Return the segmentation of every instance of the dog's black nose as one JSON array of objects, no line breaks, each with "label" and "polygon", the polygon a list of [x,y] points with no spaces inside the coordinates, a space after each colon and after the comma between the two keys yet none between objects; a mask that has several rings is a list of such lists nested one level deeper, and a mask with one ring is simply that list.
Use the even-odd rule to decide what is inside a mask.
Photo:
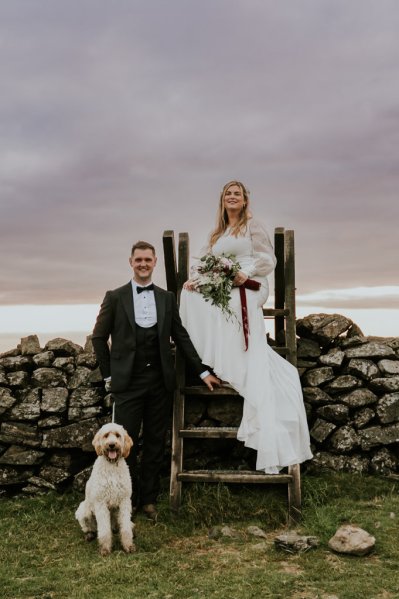
[{"label": "dog's black nose", "polygon": [[114,449],[115,448],[115,444],[113,443],[111,443],[108,445],[109,449]]}]

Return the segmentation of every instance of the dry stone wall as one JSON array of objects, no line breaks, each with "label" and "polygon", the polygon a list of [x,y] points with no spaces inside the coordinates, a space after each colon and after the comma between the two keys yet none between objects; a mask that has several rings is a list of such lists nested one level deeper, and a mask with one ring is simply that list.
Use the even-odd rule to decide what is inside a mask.
[{"label": "dry stone wall", "polygon": [[[19,490],[29,493],[44,492],[48,489],[61,489],[72,484],[79,488],[83,485],[95,456],[91,442],[96,430],[111,418],[111,397],[105,393],[102,379],[89,337],[84,348],[62,338],[54,339],[41,348],[37,336],[30,336],[22,339],[18,348],[0,355],[0,493]],[[399,338],[372,338],[363,336],[359,328],[344,316],[315,314],[298,321],[298,367],[301,378],[313,449],[315,458],[305,466],[314,470],[325,468],[358,472],[397,473],[399,460]],[[186,442],[186,467],[225,467],[248,468],[254,465],[254,453],[233,440],[211,440]],[[242,399],[216,398],[187,401],[186,418],[187,426],[237,426],[241,420]],[[165,471],[168,475],[169,456],[165,455]]]}]

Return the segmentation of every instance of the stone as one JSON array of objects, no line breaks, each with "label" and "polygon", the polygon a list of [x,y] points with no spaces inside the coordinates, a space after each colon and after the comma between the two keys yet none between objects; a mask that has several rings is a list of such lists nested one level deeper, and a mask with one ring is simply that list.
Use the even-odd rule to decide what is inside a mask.
[{"label": "stone", "polygon": [[92,470],[92,466],[89,466],[74,476],[73,482],[72,485],[73,489],[77,491],[82,493],[85,491],[85,487],[88,480],[91,474]]},{"label": "stone", "polygon": [[321,355],[321,350],[319,345],[316,341],[309,339],[303,338],[305,339],[298,339],[297,344],[297,358],[303,358],[307,359],[312,358],[317,358]]},{"label": "stone", "polygon": [[84,347],[84,352],[86,353],[90,353],[94,354],[94,348],[92,342],[92,335],[88,335],[86,338],[85,344]]},{"label": "stone", "polygon": [[373,379],[370,383],[371,388],[379,392],[387,392],[385,393],[398,392],[399,390],[399,376],[393,376],[388,378],[377,378]]},{"label": "stone", "polygon": [[318,472],[324,469],[336,471],[344,471],[346,468],[347,460],[347,456],[331,454],[324,451],[315,452],[314,456],[308,466],[310,470]]},{"label": "stone", "polygon": [[81,387],[76,389],[71,392],[69,404],[70,408],[78,408],[92,406],[102,401],[102,392],[97,388]]},{"label": "stone", "polygon": [[358,527],[350,525],[343,525],[338,529],[333,537],[329,540],[328,544],[329,548],[336,552],[358,556],[363,556],[368,554],[375,547],[375,538],[366,531]]},{"label": "stone", "polygon": [[25,387],[28,385],[29,381],[29,375],[27,372],[23,371],[17,371],[15,372],[11,372],[7,374],[7,381],[9,386],[11,387],[20,388]]},{"label": "stone", "polygon": [[91,384],[102,383],[103,385],[103,378],[99,367],[97,367],[97,368],[91,371],[91,374],[89,379],[90,383]]},{"label": "stone", "polygon": [[249,535],[254,536],[260,538],[267,538],[267,535],[264,530],[263,530],[257,526],[248,526],[246,530],[246,531]]},{"label": "stone", "polygon": [[39,477],[43,479],[53,485],[57,486],[64,482],[71,476],[70,472],[58,467],[54,466],[46,465],[41,468],[39,472]]},{"label": "stone", "polygon": [[38,366],[36,367],[42,368],[42,367],[46,368],[51,366],[55,356],[53,352],[51,351],[44,351],[42,352],[37,354],[33,356],[33,362]]},{"label": "stone", "polygon": [[32,383],[36,386],[44,388],[64,386],[67,384],[67,378],[65,374],[60,370],[53,368],[40,368],[35,370],[32,376]]},{"label": "stone", "polygon": [[32,359],[26,356],[22,356],[18,355],[19,356],[2,358],[0,364],[4,367],[6,371],[10,372],[23,371],[31,370],[32,366]]},{"label": "stone", "polygon": [[392,348],[385,344],[371,341],[356,347],[345,349],[345,354],[348,359],[353,358],[395,358],[396,354]]},{"label": "stone", "polygon": [[362,331],[359,326],[354,323],[353,323],[347,333],[347,338],[359,337],[363,337],[364,336]]},{"label": "stone", "polygon": [[68,387],[71,389],[75,389],[82,386],[90,386],[92,373],[91,369],[84,367],[77,367],[74,373],[70,377],[68,383]]},{"label": "stone", "polygon": [[355,415],[353,421],[354,426],[358,429],[362,428],[368,424],[375,416],[375,412],[372,408],[365,407],[358,411]]},{"label": "stone", "polygon": [[299,375],[302,376],[306,370],[313,368],[316,368],[319,364],[315,361],[306,360],[302,359],[298,359],[297,362],[297,366],[296,364],[297,369],[302,371],[302,374]]},{"label": "stone", "polygon": [[42,391],[41,409],[46,412],[55,413],[60,413],[65,412],[67,408],[68,390],[64,387],[53,387],[51,388],[47,388]]},{"label": "stone", "polygon": [[307,371],[303,378],[303,382],[304,386],[316,387],[321,385],[326,382],[332,380],[334,377],[334,373],[332,367],[322,367]]},{"label": "stone", "polygon": [[387,475],[396,472],[398,461],[395,455],[386,448],[382,448],[375,452],[371,460],[370,464],[372,472],[379,475]]},{"label": "stone", "polygon": [[84,421],[71,424],[60,428],[47,431],[43,431],[43,435],[42,448],[63,448],[67,449],[74,448],[79,448],[85,451],[93,451],[92,440],[95,434],[100,427],[97,419],[93,418]]},{"label": "stone", "polygon": [[207,412],[209,417],[220,422],[223,426],[238,426],[240,423],[242,418],[243,402],[242,398],[235,397],[233,402],[231,397],[227,396],[228,397],[210,398],[209,400]]},{"label": "stone", "polygon": [[364,344],[368,343],[368,338],[361,335],[348,336],[339,338],[337,342],[338,342],[339,346],[343,349],[351,347],[355,347]]},{"label": "stone", "polygon": [[349,329],[352,324],[351,320],[341,315],[335,314],[331,315],[323,314],[313,314],[297,321],[297,331],[300,336],[314,338],[324,345],[329,344]]},{"label": "stone", "polygon": [[49,458],[48,463],[59,468],[70,471],[71,470],[72,460],[71,455],[68,453],[61,453],[55,452],[55,453],[51,455],[50,460]]},{"label": "stone", "polygon": [[20,400],[12,409],[9,414],[9,420],[33,421],[36,420],[40,417],[40,393],[39,389],[27,389],[21,391],[18,393]]},{"label": "stone", "polygon": [[96,357],[94,353],[88,352],[85,351],[77,356],[76,359],[76,365],[79,366],[84,366],[92,369],[96,367],[97,365],[97,361]]},{"label": "stone", "polygon": [[12,395],[10,390],[5,388],[0,388],[0,416],[4,413],[14,405],[17,400],[18,399]]},{"label": "stone", "polygon": [[321,355],[319,359],[320,363],[326,366],[336,367],[340,367],[345,357],[345,353],[338,348],[332,348],[327,354]]},{"label": "stone", "polygon": [[379,419],[382,424],[386,424],[399,421],[399,393],[385,394],[378,402],[376,410]]},{"label": "stone", "polygon": [[331,397],[324,391],[316,387],[303,387],[303,393],[304,399],[308,402],[313,405],[323,404],[328,403],[333,401]]},{"label": "stone", "polygon": [[39,419],[37,423],[38,427],[41,428],[47,428],[58,427],[62,426],[63,422],[63,420],[61,416],[57,415],[52,415],[45,418]]},{"label": "stone", "polygon": [[0,458],[0,464],[6,464],[14,466],[31,466],[39,464],[42,462],[45,455],[45,452],[40,451],[32,449],[28,449],[17,445],[13,445],[6,450],[6,451]]},{"label": "stone", "polygon": [[70,355],[75,356],[83,352],[83,348],[81,346],[63,338],[56,338],[51,340],[46,344],[45,349],[54,352],[58,356],[68,356]]},{"label": "stone", "polygon": [[325,388],[328,393],[332,394],[339,393],[347,391],[347,392],[360,386],[361,386],[361,381],[355,377],[351,375],[341,375],[336,378],[328,384]]},{"label": "stone", "polygon": [[72,374],[75,370],[75,361],[73,357],[58,357],[54,359],[52,366],[61,370],[67,373],[68,374]]},{"label": "stone", "polygon": [[330,405],[323,406],[317,409],[316,414],[322,418],[326,419],[335,423],[346,423],[349,419],[349,407],[344,405],[338,404],[328,404]]},{"label": "stone", "polygon": [[102,408],[99,406],[91,406],[89,407],[81,407],[69,408],[68,413],[68,420],[71,422],[75,422],[88,419],[93,417],[100,416],[102,412]]},{"label": "stone", "polygon": [[7,376],[6,375],[4,369],[0,368],[0,385],[7,386],[8,384]]},{"label": "stone", "polygon": [[41,350],[39,340],[37,335],[29,335],[29,336],[21,338],[21,355],[33,355],[39,353]]},{"label": "stone", "polygon": [[361,446],[362,450],[367,451],[380,445],[389,445],[399,442],[399,422],[385,427],[377,426],[371,427],[358,431],[358,434],[361,441]]},{"label": "stone", "polygon": [[378,401],[378,397],[370,390],[365,388],[360,388],[362,389],[357,389],[348,394],[335,398],[351,408],[357,408],[373,404]]},{"label": "stone", "polygon": [[380,374],[379,368],[375,364],[374,362],[368,359],[362,359],[352,358],[347,367],[347,372],[354,375],[359,377],[364,380],[369,381],[374,378],[378,377]]},{"label": "stone", "polygon": [[5,352],[0,353],[0,361],[2,358],[9,357],[13,357],[17,356],[21,354],[20,347],[21,346],[17,346],[17,348],[14,348]]},{"label": "stone", "polygon": [[318,443],[323,443],[328,437],[337,427],[333,424],[322,419],[318,418],[311,429],[310,432],[311,437],[315,439]]},{"label": "stone", "polygon": [[0,431],[0,442],[8,444],[19,444],[32,447],[38,447],[41,443],[41,435],[38,431],[36,426],[32,426],[21,423],[11,422],[5,422],[1,424]]},{"label": "stone", "polygon": [[399,361],[389,360],[385,359],[378,362],[378,366],[383,375],[399,375]]},{"label": "stone", "polygon": [[32,476],[27,480],[30,484],[30,488],[25,487],[23,490],[25,492],[36,493],[38,489],[52,490],[57,491],[56,485],[55,485],[38,476]]},{"label": "stone", "polygon": [[289,553],[303,552],[316,547],[319,545],[319,539],[314,536],[310,536],[300,535],[296,532],[289,532],[282,534],[275,537],[274,542],[276,548],[282,550],[286,551]]},{"label": "stone", "polygon": [[189,426],[195,426],[199,424],[203,418],[206,411],[206,405],[205,401],[198,397],[190,397],[190,399],[185,402],[185,424]]},{"label": "stone", "polygon": [[353,455],[351,456],[347,456],[345,461],[344,470],[347,471],[356,473],[361,474],[365,474],[369,472],[370,462],[369,458],[365,456],[359,455]]},{"label": "stone", "polygon": [[0,467],[0,487],[2,486],[17,485],[23,483],[29,479],[33,474],[33,470],[21,470],[13,468],[9,466]]},{"label": "stone", "polygon": [[331,448],[339,453],[345,453],[353,451],[357,447],[359,446],[359,439],[358,435],[354,429],[350,426],[346,425],[347,426],[343,426],[333,433],[329,441]]}]

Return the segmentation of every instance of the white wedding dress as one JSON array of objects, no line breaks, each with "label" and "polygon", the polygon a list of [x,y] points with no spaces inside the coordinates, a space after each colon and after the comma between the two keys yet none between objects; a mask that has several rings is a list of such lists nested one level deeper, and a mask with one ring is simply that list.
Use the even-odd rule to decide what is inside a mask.
[{"label": "white wedding dress", "polygon": [[[261,283],[260,291],[246,290],[249,327],[248,350],[245,351],[239,290],[233,287],[230,305],[237,317],[227,318],[219,308],[206,301],[199,292],[182,290],[180,301],[180,312],[182,320],[203,363],[209,365],[220,379],[228,382],[244,398],[243,415],[237,436],[245,445],[257,451],[256,469],[272,474],[278,473],[283,467],[302,462],[311,458],[309,431],[303,401],[302,391],[297,369],[267,345],[262,308],[269,294],[267,275],[273,271],[276,261],[267,233],[259,223],[251,219],[245,235],[236,237],[227,232],[214,244],[211,251],[214,255],[234,254],[245,274]],[[204,255],[210,249],[205,247],[200,255]]]}]

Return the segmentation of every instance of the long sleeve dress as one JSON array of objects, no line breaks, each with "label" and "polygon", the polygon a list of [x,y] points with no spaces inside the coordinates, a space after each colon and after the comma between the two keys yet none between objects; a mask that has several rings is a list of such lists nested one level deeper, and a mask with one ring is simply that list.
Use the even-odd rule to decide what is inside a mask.
[{"label": "long sleeve dress", "polygon": [[256,469],[272,474],[278,473],[283,467],[302,462],[312,457],[309,434],[301,387],[297,369],[267,345],[262,308],[269,294],[267,275],[274,270],[276,262],[272,246],[266,231],[258,221],[251,219],[244,234],[236,237],[228,229],[208,251],[217,256],[234,253],[245,275],[262,283],[259,291],[246,290],[249,329],[248,350],[245,352],[243,331],[241,323],[241,307],[239,289],[233,287],[230,306],[237,316],[228,318],[218,307],[206,301],[200,292],[182,290],[180,301],[180,312],[182,320],[203,363],[209,365],[218,377],[227,382],[244,398],[243,415],[237,436],[245,445],[257,451]]}]

